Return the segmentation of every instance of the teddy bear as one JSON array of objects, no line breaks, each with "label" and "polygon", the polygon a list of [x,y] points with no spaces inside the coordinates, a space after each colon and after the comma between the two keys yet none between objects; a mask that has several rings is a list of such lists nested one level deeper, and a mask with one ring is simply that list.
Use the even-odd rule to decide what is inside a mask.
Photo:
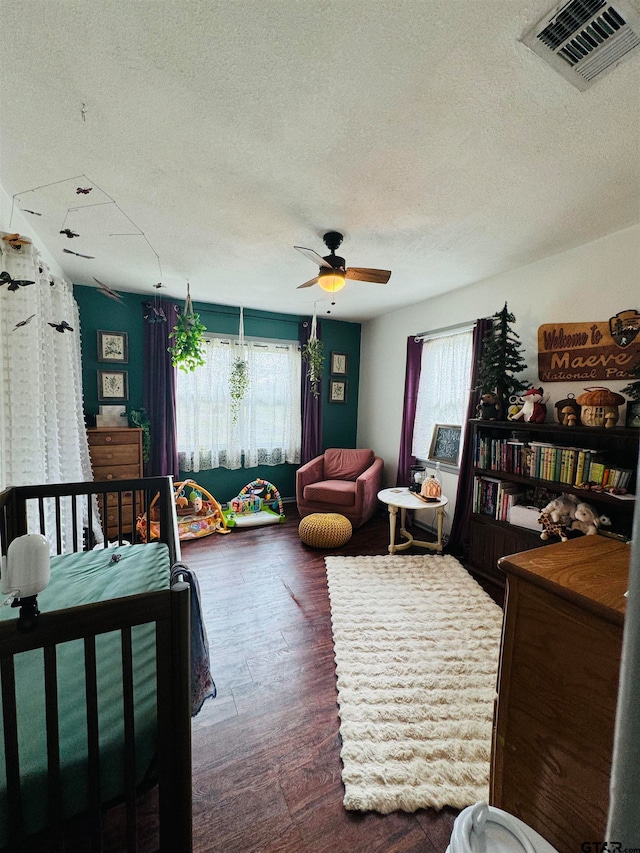
[{"label": "teddy bear", "polygon": [[611,526],[611,520],[605,515],[598,516],[594,507],[589,504],[584,502],[579,502],[575,509],[575,516],[571,523],[570,530],[577,530],[587,535],[595,535],[600,526]]},{"label": "teddy bear", "polygon": [[522,408],[515,414],[511,416],[510,420],[518,420],[522,419],[526,422],[537,423],[545,423],[547,410],[546,403],[548,396],[544,396],[543,387],[528,389],[521,398],[522,402]]},{"label": "teddy bear", "polygon": [[499,419],[501,411],[501,407],[499,399],[496,393],[492,392],[487,392],[482,395],[478,406],[478,415],[480,419],[487,420],[494,420]]},{"label": "teddy bear", "polygon": [[544,526],[540,536],[544,541],[551,536],[557,536],[563,541],[567,541],[567,531],[572,529],[572,524],[576,516],[576,509],[579,503],[578,498],[572,494],[564,493],[549,502],[541,511],[537,521]]}]

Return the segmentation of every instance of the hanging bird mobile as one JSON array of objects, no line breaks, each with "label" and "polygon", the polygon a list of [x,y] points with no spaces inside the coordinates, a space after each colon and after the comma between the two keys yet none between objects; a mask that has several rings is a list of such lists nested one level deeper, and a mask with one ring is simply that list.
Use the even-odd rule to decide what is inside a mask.
[{"label": "hanging bird mobile", "polygon": [[43,215],[39,212],[33,210],[27,209],[22,209],[21,208],[22,212],[26,212],[33,215],[41,216]]},{"label": "hanging bird mobile", "polygon": [[92,187],[85,188],[81,187],[77,187],[76,192],[76,194],[88,194],[92,191]]},{"label": "hanging bird mobile", "polygon": [[63,234],[68,237],[70,239],[81,236],[77,233],[72,231],[71,229],[67,228],[68,229],[63,229],[58,233]]},{"label": "hanging bird mobile", "polygon": [[87,259],[95,259],[95,257],[75,252],[64,247],[63,252]]},{"label": "hanging bird mobile", "polygon": [[21,287],[34,284],[36,282],[29,280],[14,280],[7,271],[2,271],[0,274],[0,286],[8,283],[8,291],[17,291]]},{"label": "hanging bird mobile", "polygon": [[60,333],[64,333],[66,331],[73,331],[73,327],[70,326],[67,322],[63,320],[60,323],[50,322],[47,324]]},{"label": "hanging bird mobile", "polygon": [[14,233],[5,235],[2,239],[7,242],[13,248],[18,251],[20,251],[23,245],[28,245],[31,241],[23,237],[18,233]]},{"label": "hanging bird mobile", "polygon": [[14,331],[29,324],[31,320],[37,315],[33,314],[31,316],[17,323],[12,331]]},{"label": "hanging bird mobile", "polygon": [[94,276],[94,279],[97,283],[99,285],[100,291],[104,295],[116,301],[122,302],[122,298],[121,295],[105,284],[96,278]]}]

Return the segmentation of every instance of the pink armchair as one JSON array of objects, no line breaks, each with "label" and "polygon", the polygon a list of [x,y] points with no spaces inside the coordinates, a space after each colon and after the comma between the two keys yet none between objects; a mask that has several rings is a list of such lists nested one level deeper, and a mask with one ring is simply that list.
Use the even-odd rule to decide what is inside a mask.
[{"label": "pink armchair", "polygon": [[342,449],[332,448],[298,468],[296,475],[296,495],[298,511],[301,517],[317,512],[333,512],[342,514],[350,520],[354,528],[359,527],[372,517],[378,505],[377,495],[382,487],[383,460],[370,449]]}]

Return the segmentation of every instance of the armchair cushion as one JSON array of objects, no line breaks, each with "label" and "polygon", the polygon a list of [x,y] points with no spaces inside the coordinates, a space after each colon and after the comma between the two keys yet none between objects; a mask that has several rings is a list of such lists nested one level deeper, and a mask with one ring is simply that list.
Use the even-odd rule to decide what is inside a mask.
[{"label": "armchair cushion", "polygon": [[305,501],[314,502],[323,502],[334,505],[345,506],[354,506],[356,491],[355,481],[339,480],[325,480],[305,486],[303,494]]},{"label": "armchair cushion", "polygon": [[369,449],[346,449],[330,448],[324,452],[324,480],[354,481],[367,469],[372,465],[375,457],[373,450]]}]

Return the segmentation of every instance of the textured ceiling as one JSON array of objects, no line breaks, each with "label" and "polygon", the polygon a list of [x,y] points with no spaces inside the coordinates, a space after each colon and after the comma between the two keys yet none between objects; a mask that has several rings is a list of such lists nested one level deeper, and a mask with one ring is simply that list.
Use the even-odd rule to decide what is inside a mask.
[{"label": "textured ceiling", "polygon": [[[0,0],[1,183],[18,207],[42,213],[24,215],[73,282],[94,285],[94,276],[116,289],[154,293],[153,285],[161,280],[169,297],[184,297],[189,280],[193,299],[296,314],[329,309],[329,297],[317,288],[295,289],[318,271],[293,245],[304,245],[326,255],[321,234],[333,228],[346,235],[340,252],[350,265],[392,269],[388,285],[352,282],[335,298],[334,318],[361,321],[596,239],[640,221],[640,55],[630,59],[581,94],[518,41],[553,4],[537,0],[141,0]],[[64,248],[96,257],[90,261],[62,252]],[[72,240],[58,233],[63,227],[81,234]],[[94,186],[90,195],[76,195],[76,186]]]}]

